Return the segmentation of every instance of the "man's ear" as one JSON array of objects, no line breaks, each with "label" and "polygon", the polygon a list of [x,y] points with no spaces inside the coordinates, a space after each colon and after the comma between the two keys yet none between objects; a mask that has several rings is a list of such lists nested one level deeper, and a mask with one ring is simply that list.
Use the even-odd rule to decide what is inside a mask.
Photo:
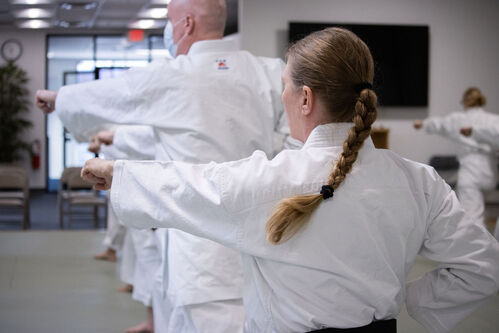
[{"label": "man's ear", "polygon": [[310,87],[304,85],[302,88],[302,102],[301,111],[302,115],[307,116],[311,114],[314,104],[314,96],[312,91]]},{"label": "man's ear", "polygon": [[193,34],[194,30],[195,22],[192,16],[190,14],[186,16],[185,20],[186,30],[188,35],[189,35]]}]

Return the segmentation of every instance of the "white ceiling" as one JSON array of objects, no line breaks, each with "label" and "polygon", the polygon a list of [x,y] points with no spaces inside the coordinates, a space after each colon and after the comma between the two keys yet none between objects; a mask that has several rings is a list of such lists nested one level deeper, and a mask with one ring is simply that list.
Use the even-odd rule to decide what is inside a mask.
[{"label": "white ceiling", "polygon": [[[132,28],[147,29],[160,29],[165,25],[167,3],[171,0],[46,0],[0,0],[0,27],[23,28],[34,28],[56,30],[74,29],[95,30],[124,30]],[[226,34],[237,32],[237,0],[227,0],[228,16]]]}]

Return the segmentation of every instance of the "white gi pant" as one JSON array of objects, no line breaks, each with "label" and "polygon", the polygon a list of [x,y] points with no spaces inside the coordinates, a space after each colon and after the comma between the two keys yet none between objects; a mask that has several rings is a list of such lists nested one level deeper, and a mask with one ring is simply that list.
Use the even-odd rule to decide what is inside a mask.
[{"label": "white gi pant", "polygon": [[108,195],[108,205],[107,210],[108,214],[107,221],[107,228],[105,237],[103,243],[106,248],[110,248],[116,251],[120,251],[123,247],[124,239],[126,233],[126,229],[118,220],[115,214],[109,199],[109,192]]},{"label": "white gi pant", "polygon": [[136,256],[135,250],[132,239],[131,233],[127,230],[125,237],[124,242],[121,259],[120,270],[120,277],[123,282],[127,284],[133,285],[134,281],[135,270]]},{"label": "white gi pant", "polygon": [[[240,333],[244,332],[245,312],[242,299],[235,299],[201,303],[181,306],[173,306],[168,297],[166,291],[168,273],[166,260],[162,260],[154,276],[152,296],[155,333],[210,333],[214,332],[221,333]],[[168,247],[166,229],[157,229],[154,233],[154,239],[161,256],[166,256],[166,248]]]},{"label": "white gi pant", "polygon": [[133,283],[134,287],[132,295],[133,299],[142,303],[148,307],[152,306],[152,297],[155,275],[160,266],[161,260],[160,254],[154,239],[153,231],[149,230],[142,230],[131,228],[129,230],[134,244],[136,257],[135,268]]},{"label": "white gi pant", "polygon": [[484,213],[485,209],[484,198],[483,192],[477,187],[462,187],[458,185],[456,189],[456,193],[458,197],[461,204],[469,216],[475,221],[485,226],[485,220]]},{"label": "white gi pant", "polygon": [[244,333],[245,312],[242,299],[236,299],[234,300],[228,300],[218,301],[174,307],[172,310],[171,316],[167,332],[192,333],[209,333],[213,332],[222,333]]}]

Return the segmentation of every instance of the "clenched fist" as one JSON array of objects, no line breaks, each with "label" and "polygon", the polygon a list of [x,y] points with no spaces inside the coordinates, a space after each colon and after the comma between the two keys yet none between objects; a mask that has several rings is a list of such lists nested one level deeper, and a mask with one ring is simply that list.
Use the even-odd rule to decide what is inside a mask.
[{"label": "clenched fist", "polygon": [[468,137],[472,135],[472,128],[470,127],[465,127],[460,129],[460,133],[465,136]]},{"label": "clenched fist", "polygon": [[38,90],[36,93],[36,106],[42,110],[45,114],[48,114],[54,111],[55,106],[55,102],[57,95],[57,91],[43,90]]},{"label": "clenched fist", "polygon": [[94,189],[99,190],[108,190],[111,188],[113,176],[114,161],[100,159],[96,158],[87,160],[81,172],[82,179],[94,185]]}]

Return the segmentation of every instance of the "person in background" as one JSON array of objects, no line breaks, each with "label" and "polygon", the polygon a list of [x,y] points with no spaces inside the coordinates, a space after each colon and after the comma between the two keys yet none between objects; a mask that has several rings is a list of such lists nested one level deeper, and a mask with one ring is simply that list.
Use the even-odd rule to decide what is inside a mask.
[{"label": "person in background", "polygon": [[[152,230],[140,230],[133,228],[126,228],[118,221],[111,206],[109,210],[108,227],[104,241],[105,246],[109,234],[116,234],[108,229],[118,226],[126,236],[122,255],[120,276],[125,285],[117,291],[131,292],[133,299],[142,303],[147,307],[148,314],[147,320],[126,330],[127,333],[141,333],[153,332],[154,326],[152,303],[152,287],[154,283],[154,276],[159,268],[160,256],[159,250],[156,246]],[[122,156],[121,159],[144,160],[154,159],[155,154],[153,132],[152,128],[148,126],[114,126],[109,129],[100,131],[94,135],[89,145],[88,150],[96,154],[102,153],[106,159],[116,156]],[[110,226],[110,221],[114,223]]]},{"label": "person in background", "polygon": [[[109,201],[107,212],[108,210],[106,235],[103,241],[104,246],[106,247],[105,251],[94,255],[94,259],[115,262],[117,261],[117,253],[123,249],[123,245],[126,232],[126,228],[118,222],[112,209]],[[89,151],[97,155],[101,152],[101,145],[109,146],[112,142],[112,136],[114,136],[114,132],[110,130],[102,130],[93,135],[88,148]],[[107,159],[125,159],[127,155],[115,150],[113,146],[109,148],[105,148],[104,154]]]},{"label": "person in background", "polygon": [[466,137],[460,134],[461,127],[481,127],[493,122],[497,122],[498,116],[487,112],[482,108],[486,103],[486,98],[478,88],[471,87],[464,92],[462,100],[464,111],[454,112],[444,117],[434,117],[428,118],[423,121],[418,120],[413,123],[416,130],[422,129],[429,134],[439,134],[457,143],[458,147],[457,157],[459,162],[458,178],[456,188],[457,195],[463,206],[474,222],[485,225],[484,213],[485,209],[483,191],[495,188],[497,180],[497,161],[495,153],[489,144],[478,141],[471,137]]},{"label": "person in background", "polygon": [[[466,137],[470,137],[478,142],[484,143],[489,145],[494,148],[497,152],[499,149],[499,117],[497,117],[495,122],[491,122],[485,126],[473,127],[461,127],[460,133]],[[494,236],[499,242],[499,218],[498,216],[494,232]]]},{"label": "person in background", "polygon": [[[156,159],[199,163],[213,161],[222,162],[246,157],[259,148],[271,157],[285,146],[291,147],[297,143],[289,139],[289,132],[280,98],[282,90],[281,76],[284,66],[282,59],[257,57],[248,52],[238,50],[234,40],[222,40],[226,17],[226,3],[221,0],[172,0],[168,7],[168,22],[165,32],[166,45],[173,57],[152,62],[149,66],[129,70],[117,78],[63,87],[58,92],[42,91],[37,92],[37,105],[47,113],[54,110],[68,130],[76,136],[101,123],[143,124],[153,126],[156,143]],[[235,251],[214,242],[174,229],[165,230],[158,229],[154,234],[160,239],[163,252],[161,274],[156,278],[154,304],[155,332],[195,333],[200,332],[242,332],[244,322],[242,265],[240,255]]]},{"label": "person in background", "polygon": [[[377,116],[377,97],[372,88],[374,65],[369,49],[355,34],[344,29],[329,28],[305,37],[290,48],[283,78],[285,88],[282,97],[292,136],[305,143],[301,150],[285,150],[270,161],[261,150],[242,160],[223,163],[193,164],[177,161],[157,162],[88,160],[82,171],[82,177],[100,189],[111,189],[112,204],[126,225],[141,228],[160,227],[177,228],[228,246],[242,254],[245,278],[246,332],[396,332],[395,319],[405,298],[409,314],[431,332],[447,332],[498,290],[499,278],[499,245],[481,225],[474,223],[466,214],[453,191],[431,167],[405,159],[388,150],[376,150],[370,137],[371,127]],[[418,254],[440,263],[438,267],[406,285],[407,276]]]}]

